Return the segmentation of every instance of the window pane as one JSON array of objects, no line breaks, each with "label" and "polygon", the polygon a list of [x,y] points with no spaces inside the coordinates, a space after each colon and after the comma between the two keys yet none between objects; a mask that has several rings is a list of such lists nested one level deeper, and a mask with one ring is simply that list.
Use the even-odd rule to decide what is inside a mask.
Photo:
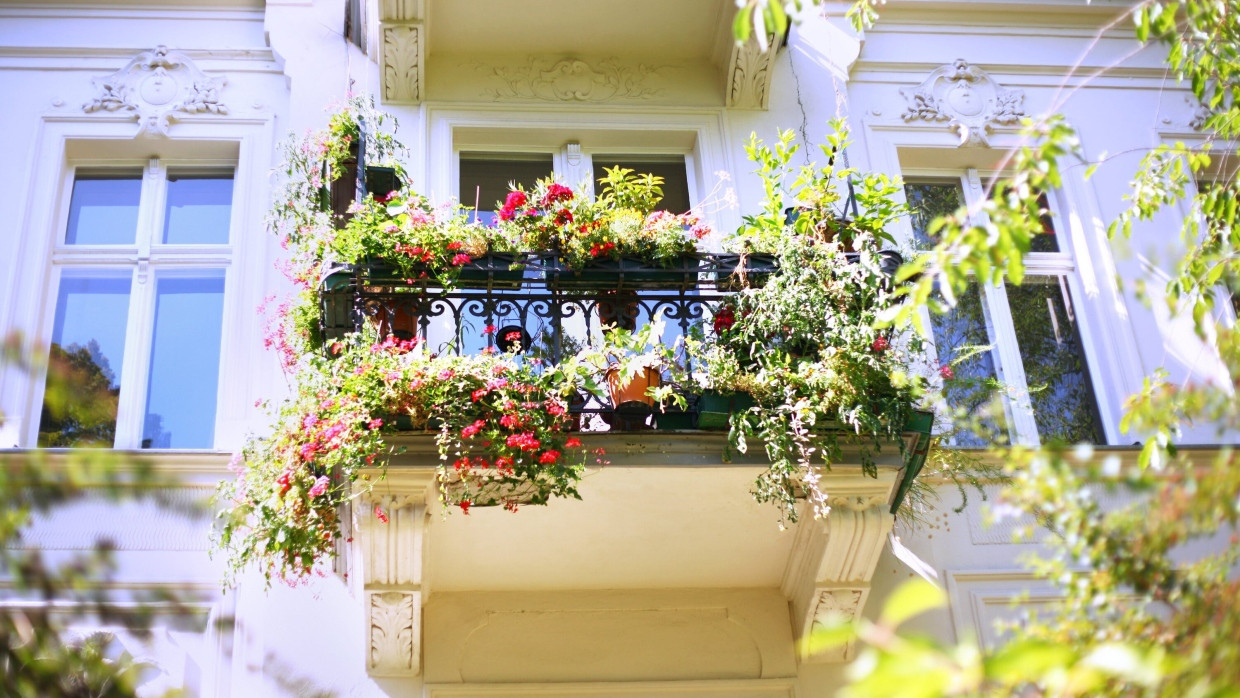
[{"label": "window pane", "polygon": [[39,429],[38,445],[42,447],[98,446],[111,447],[114,441],[129,302],[130,281],[128,277],[81,277],[67,276],[62,279],[59,289],[48,364],[48,375]]},{"label": "window pane", "polygon": [[1103,443],[1104,439],[1088,369],[1081,345],[1075,314],[1065,278],[1057,276],[1026,277],[1022,286],[1007,285],[1007,293],[1019,348],[1030,392],[1030,398],[1041,441],[1056,439],[1071,443],[1078,442]]},{"label": "window pane", "polygon": [[[977,284],[971,284],[965,292],[958,297],[956,306],[949,313],[932,315],[934,344],[940,366],[949,365],[955,377],[945,384],[945,397],[950,407],[965,416],[979,419],[980,431],[1006,437],[1007,430],[996,423],[992,415],[982,415],[988,406],[999,404],[993,401],[997,391],[996,372],[987,324],[981,296]],[[994,440],[986,434],[963,430],[950,437],[951,444],[957,446],[990,446]]]},{"label": "window pane", "polygon": [[539,179],[550,177],[553,171],[553,160],[551,154],[496,154],[462,153],[460,163],[459,195],[461,204],[467,207],[478,209],[477,220],[490,225],[495,219],[494,213],[510,191],[510,183],[521,185],[528,189]]},{"label": "window pane", "polygon": [[227,244],[229,235],[233,180],[232,175],[169,175],[165,214],[165,221],[162,242],[168,244]]},{"label": "window pane", "polygon": [[645,158],[633,156],[621,156],[595,155],[593,159],[593,174],[596,191],[599,191],[599,182],[605,175],[605,168],[623,167],[633,170],[638,174],[652,174],[663,178],[663,199],[658,205],[659,209],[675,213],[683,213],[688,211],[690,207],[687,172],[683,155],[670,158]]},{"label": "window pane", "polygon": [[937,243],[937,239],[930,236],[927,231],[931,223],[935,218],[952,214],[963,205],[962,191],[958,181],[942,181],[940,182],[909,183],[905,185],[906,200],[911,210],[910,220],[914,235],[914,246],[920,249],[929,249]]},{"label": "window pane", "polygon": [[160,278],[157,282],[154,332],[142,442],[143,448],[210,448],[213,444],[220,353],[224,280],[221,274],[198,278]]},{"label": "window pane", "polygon": [[139,202],[141,194],[141,171],[102,175],[78,175],[75,179],[71,199],[66,238],[66,244],[94,245],[99,244],[134,244],[136,236]]}]

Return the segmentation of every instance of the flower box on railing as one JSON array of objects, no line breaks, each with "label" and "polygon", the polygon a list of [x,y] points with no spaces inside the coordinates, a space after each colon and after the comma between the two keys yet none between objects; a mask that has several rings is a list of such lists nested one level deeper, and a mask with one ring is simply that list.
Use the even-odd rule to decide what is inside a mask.
[{"label": "flower box on railing", "polygon": [[572,269],[557,259],[549,260],[550,264],[544,267],[548,288],[557,289],[670,290],[686,290],[698,286],[703,255],[686,254],[676,263],[667,266],[654,265],[636,258],[625,257],[615,260],[598,260],[581,269]]}]

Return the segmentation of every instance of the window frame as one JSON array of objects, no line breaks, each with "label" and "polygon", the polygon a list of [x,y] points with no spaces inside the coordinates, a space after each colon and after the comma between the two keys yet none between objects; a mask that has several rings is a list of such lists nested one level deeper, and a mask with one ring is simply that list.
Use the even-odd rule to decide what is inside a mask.
[{"label": "window frame", "polygon": [[[115,272],[119,278],[128,272],[130,284],[129,299],[115,431],[114,449],[170,450],[143,448],[143,433],[150,383],[150,363],[154,345],[156,304],[160,280],[168,278],[197,278],[218,272],[224,279],[224,306],[227,301],[231,265],[238,226],[237,162],[224,159],[149,158],[142,161],[77,159],[69,161],[63,171],[61,205],[56,219],[58,232],[52,248],[51,271],[43,288],[42,326],[48,328],[48,340],[56,319],[59,291],[66,270]],[[67,239],[73,188],[79,172],[131,171],[141,166],[141,189],[134,243],[130,244],[68,244]],[[221,171],[226,167],[232,172],[233,188],[230,204],[228,240],[224,243],[168,244],[160,242],[166,223],[169,173],[199,170]],[[26,443],[37,445],[41,419],[33,413],[23,438]],[[41,412],[46,384],[46,373],[35,383],[32,402]],[[217,379],[215,400],[217,424],[225,381]],[[219,437],[217,429],[210,445],[199,448],[213,449]]]},{"label": "window frame", "polygon": [[[1003,397],[1005,416],[1009,425],[1009,437],[1013,444],[1036,446],[1042,442],[1028,388],[1028,379],[1015,328],[1006,284],[978,283],[987,334],[993,346],[991,353],[997,379],[1011,388],[1015,394]],[[1060,211],[1063,205],[1061,191],[1045,191],[1049,213],[1059,249],[1055,252],[1030,252],[1025,258],[1025,277],[1056,277],[1067,286],[1072,314],[1077,317],[1076,326],[1094,400],[1096,416],[1104,445],[1112,440],[1103,408],[1103,395],[1095,375],[1096,358],[1092,348],[1093,338],[1078,307],[1085,292],[1081,285],[1071,236],[1062,234],[1065,229]],[[971,224],[983,226],[990,222],[982,207],[988,184],[1003,175],[1002,171],[967,167],[960,169],[909,168],[902,173],[903,184],[933,183],[957,185]],[[939,364],[937,350],[932,340],[926,349],[933,366]],[[930,311],[922,309],[925,326],[932,327]],[[906,239],[911,245],[913,238],[912,223],[907,223]]]},{"label": "window frame", "polygon": [[[161,155],[169,163],[225,163],[235,172],[229,258],[225,275],[219,375],[213,446],[188,452],[227,452],[240,447],[259,412],[255,400],[284,388],[276,359],[263,349],[264,323],[255,322],[254,309],[280,278],[273,266],[280,253],[277,239],[263,233],[270,154],[276,150],[274,111],[242,116],[190,115],[173,122],[168,138],[134,140],[139,127],[126,115],[45,115],[35,127],[28,176],[14,195],[21,204],[16,211],[10,272],[0,288],[0,333],[18,332],[25,352],[36,357],[49,346],[57,298],[46,293],[59,285],[57,247],[63,246],[71,189],[64,184],[72,181],[72,166],[89,161],[91,169],[148,162],[150,155]],[[0,412],[6,416],[0,427],[0,448],[36,448],[46,373],[11,363],[0,367]],[[136,256],[136,247],[96,246],[94,259],[127,264]],[[185,449],[146,450],[149,455],[177,452]]]}]

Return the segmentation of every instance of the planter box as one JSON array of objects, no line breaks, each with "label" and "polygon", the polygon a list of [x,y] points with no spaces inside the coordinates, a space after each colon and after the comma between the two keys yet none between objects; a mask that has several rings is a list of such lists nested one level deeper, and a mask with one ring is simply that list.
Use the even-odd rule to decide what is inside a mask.
[{"label": "planter box", "polygon": [[656,412],[654,418],[655,424],[655,428],[659,430],[689,430],[695,428],[695,414],[687,411],[673,410],[662,412]]},{"label": "planter box", "polygon": [[655,266],[637,258],[623,257],[618,260],[601,260],[579,270],[571,269],[556,259],[546,271],[547,286],[552,289],[614,289],[685,290],[697,287],[700,259],[695,255],[685,255],[677,266],[665,267]]},{"label": "planter box", "polygon": [[750,394],[741,392],[724,394],[712,391],[706,391],[698,398],[697,405],[698,428],[705,430],[725,430],[729,428],[730,414],[742,412],[754,406],[755,402]]},{"label": "planter box", "polygon": [[[491,288],[516,289],[521,287],[524,279],[525,271],[524,267],[525,255],[518,253],[489,253],[462,267],[456,286],[464,288]],[[513,270],[513,265],[522,265]]]}]

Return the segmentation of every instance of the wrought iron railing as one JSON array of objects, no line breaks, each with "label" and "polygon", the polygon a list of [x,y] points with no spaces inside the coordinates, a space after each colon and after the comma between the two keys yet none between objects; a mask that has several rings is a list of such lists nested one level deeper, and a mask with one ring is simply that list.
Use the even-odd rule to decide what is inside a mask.
[{"label": "wrought iron railing", "polygon": [[[524,358],[554,363],[584,347],[598,347],[605,324],[633,330],[657,320],[664,324],[662,342],[672,346],[680,336],[705,334],[718,304],[740,287],[742,277],[757,285],[777,271],[773,257],[760,255],[698,254],[684,256],[679,264],[660,268],[629,259],[603,263],[581,270],[568,269],[554,253],[489,254],[466,266],[452,284],[440,283],[430,274],[410,279],[383,265],[341,267],[326,277],[321,292],[323,334],[328,341],[371,325],[382,335],[391,334],[403,339],[421,338],[433,352],[475,353],[492,349],[506,351],[519,341]],[[653,414],[649,402],[629,401],[614,405],[610,395],[583,395],[571,410],[581,415],[583,429],[698,428],[696,412]],[[895,253],[884,253],[884,264],[894,270],[900,259]]]}]

